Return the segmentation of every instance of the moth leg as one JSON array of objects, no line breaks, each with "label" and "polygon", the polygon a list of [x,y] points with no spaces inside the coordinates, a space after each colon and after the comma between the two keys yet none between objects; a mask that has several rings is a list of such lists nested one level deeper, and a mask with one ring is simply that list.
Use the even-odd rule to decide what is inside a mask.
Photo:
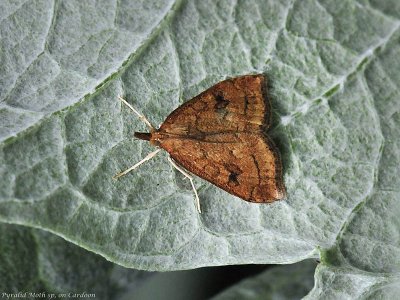
[{"label": "moth leg", "polygon": [[135,169],[143,163],[149,160],[155,156],[158,152],[162,150],[163,149],[158,149],[150,153],[144,158],[140,161],[131,167],[124,171],[117,174],[113,176],[113,179],[117,179],[125,175],[131,171]]},{"label": "moth leg", "polygon": [[145,116],[140,113],[130,104],[124,99],[120,96],[118,96],[119,99],[135,113],[139,118],[141,120],[150,128],[151,132],[155,131],[155,129],[153,125],[149,122]]},{"label": "moth leg", "polygon": [[193,182],[193,178],[186,172],[174,162],[171,158],[172,157],[168,157],[169,162],[171,163],[173,167],[174,167],[187,178],[188,178],[190,182],[195,195],[196,200],[196,204],[198,212],[201,213],[200,202],[200,200],[196,189]]}]

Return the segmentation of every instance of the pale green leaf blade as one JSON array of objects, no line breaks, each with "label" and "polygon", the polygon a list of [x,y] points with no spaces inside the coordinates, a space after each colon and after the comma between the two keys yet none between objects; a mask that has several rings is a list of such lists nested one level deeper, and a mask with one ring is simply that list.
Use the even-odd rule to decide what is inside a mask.
[{"label": "pale green leaf blade", "polygon": [[335,246],[323,255],[322,266],[318,268],[316,275],[317,284],[308,297],[312,299],[329,298],[346,298],[393,299],[398,297],[400,290],[400,189],[399,169],[400,163],[400,94],[399,90],[400,82],[400,62],[398,58],[400,54],[400,36],[398,32],[385,47],[376,56],[368,65],[362,73],[366,85],[369,91],[379,119],[378,127],[382,135],[383,141],[375,170],[375,179],[365,198],[353,212],[348,221],[343,227]]},{"label": "pale green leaf blade", "polygon": [[13,136],[27,128],[39,123],[42,118],[80,101],[85,95],[94,91],[97,86],[102,84],[113,74],[122,68],[124,63],[154,36],[173,6],[173,0],[128,1],[55,1],[49,0],[27,1],[5,0],[0,5],[0,46],[1,50],[0,79],[0,114],[2,121],[0,140]]}]

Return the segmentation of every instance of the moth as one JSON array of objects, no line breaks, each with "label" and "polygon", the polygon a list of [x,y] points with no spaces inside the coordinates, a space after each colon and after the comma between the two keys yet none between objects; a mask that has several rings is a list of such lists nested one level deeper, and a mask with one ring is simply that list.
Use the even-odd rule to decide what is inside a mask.
[{"label": "moth", "polygon": [[170,114],[157,130],[146,118],[132,107],[127,101],[120,97],[123,102],[144,121],[150,129],[148,133],[138,132],[133,133],[135,137],[149,142],[158,149],[130,168],[114,176],[116,178],[123,176],[154,156],[162,149],[166,150],[170,155],[169,159],[172,164],[176,168],[190,180],[197,202],[197,210],[201,212],[199,198],[191,177],[185,170],[202,178],[228,192],[246,201],[258,203],[270,203],[285,197],[286,193],[283,181],[282,165],[278,149],[266,133],[271,124],[271,105],[267,94],[266,79],[262,74],[256,75],[246,75],[221,81],[179,107]]}]

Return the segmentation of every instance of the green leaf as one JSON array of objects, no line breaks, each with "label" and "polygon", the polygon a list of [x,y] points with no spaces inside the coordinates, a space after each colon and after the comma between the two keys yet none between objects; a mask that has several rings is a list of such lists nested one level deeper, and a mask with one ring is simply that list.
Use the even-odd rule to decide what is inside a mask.
[{"label": "green leaf", "polygon": [[274,267],[256,276],[247,279],[231,287],[214,297],[213,300],[224,300],[235,299],[249,300],[284,299],[302,299],[310,290],[314,284],[313,276],[316,264],[314,260],[308,260],[292,265]]},{"label": "green leaf", "polygon": [[[144,272],[126,269],[111,263],[99,256],[67,242],[61,238],[40,230],[35,230],[20,226],[7,224],[0,224],[0,288],[3,298],[11,298],[20,293],[19,298],[26,298],[31,299],[41,297],[56,299],[55,295],[66,293],[86,295],[93,294],[98,298],[107,299],[112,296],[116,299],[130,293],[133,288],[147,276]],[[30,296],[30,293],[39,293],[43,296]]]},{"label": "green leaf", "polygon": [[[320,295],[329,290],[347,295],[390,295],[398,278],[400,224],[396,221],[398,216],[400,148],[399,139],[400,33],[400,11],[396,1],[238,1],[188,1],[137,4],[117,2],[113,7],[108,1],[93,7],[86,2],[70,1],[60,2],[30,1],[15,7],[13,3],[2,4],[1,15],[2,44],[1,85],[1,143],[0,220],[46,229],[123,266],[149,270],[176,270],[215,265],[254,263],[291,263],[332,251],[337,253],[337,266],[325,259],[317,271],[317,283],[311,295]],[[200,179],[196,181],[204,214],[197,214],[191,189],[183,177],[171,168],[163,153],[117,182],[110,179],[116,172],[134,164],[152,150],[149,144],[132,139],[132,132],[145,130],[145,125],[117,101],[117,96],[121,94],[155,124],[160,124],[174,108],[223,78],[250,73],[263,73],[269,78],[269,90],[274,110],[274,127],[271,133],[282,154],[287,199],[270,205],[257,205],[245,202]],[[354,282],[373,282],[360,286],[356,294],[346,277],[359,276]],[[330,280],[329,271],[339,280]]]},{"label": "green leaf", "polygon": [[98,86],[103,84],[114,74],[121,70],[123,65],[140,52],[141,48],[163,27],[167,25],[165,21],[167,16],[173,9],[174,2],[166,0],[161,1],[155,0],[142,2],[90,1],[60,1],[40,0],[36,1],[6,0],[0,4],[1,35],[0,94],[0,115],[2,121],[0,135],[1,140],[19,133],[30,127],[41,124],[44,118],[50,114],[61,110],[81,101],[84,96],[98,90]]},{"label": "green leaf", "polygon": [[[400,37],[397,31],[391,40],[375,55],[362,72],[362,76],[370,95],[378,119],[377,128],[382,133],[382,141],[378,158],[374,172],[374,181],[365,198],[353,211],[344,225],[335,244],[331,249],[323,251],[322,260],[323,264],[317,269],[316,285],[309,297],[313,299],[328,298],[352,298],[389,299],[396,298],[400,291],[400,202],[400,180],[398,176],[400,163],[400,102],[399,96],[400,76],[399,69]],[[373,142],[369,140],[364,142],[369,145]]]}]

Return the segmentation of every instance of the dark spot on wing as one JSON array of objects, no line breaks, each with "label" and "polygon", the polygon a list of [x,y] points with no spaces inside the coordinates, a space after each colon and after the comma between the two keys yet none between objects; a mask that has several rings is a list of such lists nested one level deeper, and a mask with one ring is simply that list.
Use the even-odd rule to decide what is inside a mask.
[{"label": "dark spot on wing", "polygon": [[239,175],[243,173],[243,172],[237,165],[230,163],[226,164],[225,165],[226,170],[230,173],[228,177],[228,184],[231,184],[236,186],[240,184],[238,180]]},{"label": "dark spot on wing", "polygon": [[234,185],[237,186],[239,185],[238,176],[241,175],[233,172],[229,174],[228,181],[229,183]]},{"label": "dark spot on wing", "polygon": [[221,94],[219,94],[215,96],[216,103],[214,107],[216,109],[225,109],[227,105],[228,105],[230,101],[225,99]]}]

